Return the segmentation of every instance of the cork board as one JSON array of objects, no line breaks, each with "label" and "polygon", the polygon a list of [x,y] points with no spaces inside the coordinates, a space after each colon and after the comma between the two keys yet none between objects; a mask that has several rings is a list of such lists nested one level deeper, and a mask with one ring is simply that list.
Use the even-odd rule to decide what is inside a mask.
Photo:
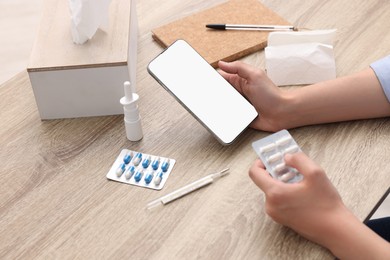
[{"label": "cork board", "polygon": [[206,28],[205,25],[213,23],[244,24],[292,25],[285,20],[285,19],[266,7],[257,0],[232,0],[176,21],[152,30],[152,38],[165,48],[178,39],[182,39],[186,41],[196,50],[216,69],[218,60],[232,61],[262,49],[266,46],[266,44],[269,32],[255,31],[249,31],[225,30],[221,31]]}]

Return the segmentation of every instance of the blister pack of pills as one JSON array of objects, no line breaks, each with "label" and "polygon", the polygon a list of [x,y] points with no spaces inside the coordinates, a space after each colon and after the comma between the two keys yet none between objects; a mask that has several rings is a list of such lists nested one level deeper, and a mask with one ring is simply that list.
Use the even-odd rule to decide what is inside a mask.
[{"label": "blister pack of pills", "polygon": [[293,153],[297,152],[301,150],[298,145],[290,134],[287,130],[282,130],[252,143],[252,147],[258,155],[265,166],[267,171],[271,174],[272,177],[281,181],[289,183],[299,182],[304,177],[294,168],[290,167],[285,164],[284,159],[284,155],[289,153]]},{"label": "blister pack of pills", "polygon": [[125,149],[123,149],[117,158],[106,176],[108,179],[124,183],[138,186],[157,190],[161,190],[164,186],[173,168],[176,161],[173,159],[161,157]]}]

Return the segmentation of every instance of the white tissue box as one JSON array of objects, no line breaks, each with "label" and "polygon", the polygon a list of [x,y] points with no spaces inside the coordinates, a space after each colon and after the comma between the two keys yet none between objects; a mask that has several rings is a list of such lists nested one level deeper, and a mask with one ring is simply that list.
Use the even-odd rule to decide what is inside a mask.
[{"label": "white tissue box", "polygon": [[311,84],[327,80],[336,78],[336,68],[333,47],[333,43],[336,31],[337,30],[321,30],[290,32],[271,32],[268,37],[268,45],[265,49],[266,65],[267,76],[278,86]]},{"label": "white tissue box", "polygon": [[133,87],[136,86],[137,31],[136,0],[112,0],[109,9],[109,25],[107,29],[98,31],[89,41],[82,45],[74,44],[72,40],[70,13],[67,0],[46,0],[44,4],[43,14],[38,34],[32,52],[29,64],[27,69],[40,115],[41,119],[51,119],[123,114],[123,107],[118,100],[124,96],[123,87],[124,81],[131,81]]}]

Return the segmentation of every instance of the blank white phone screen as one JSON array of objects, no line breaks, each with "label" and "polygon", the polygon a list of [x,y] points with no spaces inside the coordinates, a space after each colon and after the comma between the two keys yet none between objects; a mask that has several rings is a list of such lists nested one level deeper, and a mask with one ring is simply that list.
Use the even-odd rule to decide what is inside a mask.
[{"label": "blank white phone screen", "polygon": [[231,144],[241,132],[257,117],[257,113],[254,107],[232,86],[211,66],[186,42],[182,40],[178,40],[170,46],[153,60],[149,63],[148,68],[149,73],[169,92],[206,128],[223,144]]}]

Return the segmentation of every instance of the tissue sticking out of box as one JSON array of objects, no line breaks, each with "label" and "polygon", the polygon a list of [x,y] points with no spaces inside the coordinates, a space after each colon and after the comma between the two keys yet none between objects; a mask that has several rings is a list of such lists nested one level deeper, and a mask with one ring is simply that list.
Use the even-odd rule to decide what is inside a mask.
[{"label": "tissue sticking out of box", "polygon": [[93,37],[99,28],[103,29],[108,27],[108,20],[109,8],[110,0],[69,0],[70,9],[71,15],[71,31],[74,43],[78,44],[82,44]]},{"label": "tissue sticking out of box", "polygon": [[268,45],[265,49],[266,65],[267,74],[274,83],[279,86],[290,85],[311,84],[326,80],[333,79],[336,77],[336,68],[333,49],[333,40],[335,36],[336,29],[330,30],[322,30],[291,32],[273,32],[269,34],[268,41]]}]

